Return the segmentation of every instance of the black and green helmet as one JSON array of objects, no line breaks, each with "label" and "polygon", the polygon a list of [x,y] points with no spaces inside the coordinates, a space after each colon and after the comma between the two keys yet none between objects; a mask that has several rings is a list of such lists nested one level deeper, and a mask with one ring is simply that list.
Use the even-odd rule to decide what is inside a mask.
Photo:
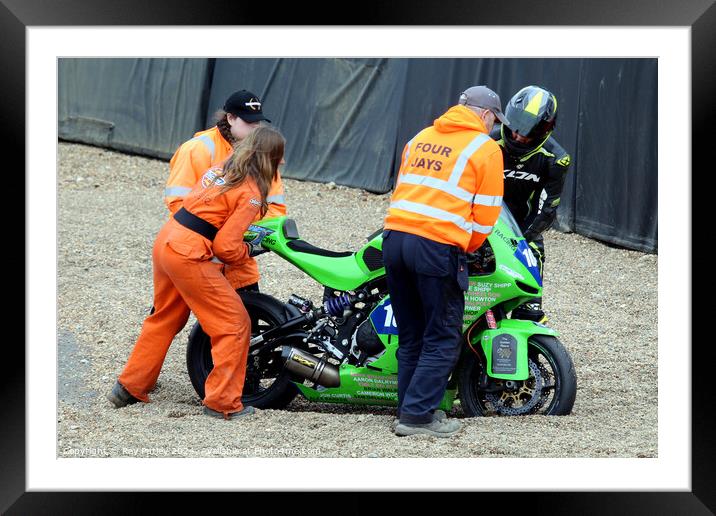
[{"label": "black and green helmet", "polygon": [[540,87],[531,85],[520,89],[510,100],[505,110],[505,114],[509,121],[509,129],[522,136],[531,138],[542,139],[552,131],[556,123],[557,111],[557,99],[552,93]]}]

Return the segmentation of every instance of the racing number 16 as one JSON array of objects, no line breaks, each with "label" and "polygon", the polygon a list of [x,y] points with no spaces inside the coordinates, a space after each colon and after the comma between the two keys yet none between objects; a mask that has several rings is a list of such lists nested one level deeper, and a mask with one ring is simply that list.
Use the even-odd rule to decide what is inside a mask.
[{"label": "racing number 16", "polygon": [[524,249],[522,252],[527,262],[529,267],[536,267],[538,264],[536,259],[530,249]]},{"label": "racing number 16", "polygon": [[386,327],[396,327],[397,329],[397,324],[395,318],[393,314],[392,304],[385,304],[384,308],[386,312],[386,317],[384,325]]}]

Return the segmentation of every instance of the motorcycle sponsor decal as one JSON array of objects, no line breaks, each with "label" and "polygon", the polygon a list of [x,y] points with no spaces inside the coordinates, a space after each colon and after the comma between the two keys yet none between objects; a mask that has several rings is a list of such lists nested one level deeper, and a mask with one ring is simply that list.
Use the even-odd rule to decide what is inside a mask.
[{"label": "motorcycle sponsor decal", "polygon": [[542,280],[538,261],[534,254],[525,240],[521,240],[518,244],[514,255],[530,272],[537,282],[539,286],[542,286]]},{"label": "motorcycle sponsor decal", "polygon": [[276,241],[270,241],[265,238],[274,233],[274,231],[263,227],[251,224],[244,234],[244,241],[250,242],[251,244],[255,245],[259,244],[265,239],[267,243],[272,244]]},{"label": "motorcycle sponsor decal", "polygon": [[360,374],[356,373],[352,373],[351,376],[354,382],[362,387],[381,390],[395,391],[397,388],[397,376],[394,375],[390,377]]},{"label": "motorcycle sponsor decal", "polygon": [[503,294],[501,290],[512,286],[513,284],[509,282],[494,283],[481,281],[471,277],[469,284],[468,291],[465,292],[465,307],[463,323],[463,329],[465,329],[474,321],[478,314],[486,309],[496,305]]},{"label": "motorcycle sponsor decal", "polygon": [[473,307],[483,307],[490,306],[494,305],[501,296],[500,292],[489,292],[484,295],[472,295],[468,293],[465,295],[466,309],[468,306]]},{"label": "motorcycle sponsor decal", "polygon": [[325,393],[320,395],[320,398],[332,398],[347,399],[347,400],[352,398],[351,394],[345,393]]},{"label": "motorcycle sponsor decal", "polygon": [[386,398],[398,401],[397,400],[397,391],[356,391],[356,397],[360,398],[371,399],[384,399]]},{"label": "motorcycle sponsor decal", "polygon": [[251,224],[248,228],[248,231],[250,231],[262,234],[269,235],[275,232],[273,231],[275,230],[268,229],[261,226],[259,226]]},{"label": "motorcycle sponsor decal", "polygon": [[501,334],[494,337],[492,341],[492,370],[493,374],[515,374],[517,369],[517,340],[512,335],[506,334]]},{"label": "motorcycle sponsor decal", "polygon": [[520,274],[512,269],[508,267],[503,264],[500,264],[498,268],[510,276],[521,280],[524,280],[524,276]]},{"label": "motorcycle sponsor decal", "polygon": [[482,282],[476,279],[471,279],[469,285],[469,291],[479,292],[483,291],[488,292],[494,289],[501,289],[509,287],[513,284],[507,282],[501,283],[490,283]]},{"label": "motorcycle sponsor decal", "polygon": [[516,247],[514,239],[511,238],[505,235],[503,232],[496,228],[493,229],[493,234],[497,235],[500,238],[506,243],[513,249],[517,248]]},{"label": "motorcycle sponsor decal", "polygon": [[398,330],[390,299],[388,298],[381,304],[376,307],[370,314],[370,318],[378,334],[398,335]]}]

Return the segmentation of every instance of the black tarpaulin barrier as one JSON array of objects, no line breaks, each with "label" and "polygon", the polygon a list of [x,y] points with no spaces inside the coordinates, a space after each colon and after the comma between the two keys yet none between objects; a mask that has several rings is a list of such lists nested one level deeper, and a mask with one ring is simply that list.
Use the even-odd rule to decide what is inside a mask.
[{"label": "black tarpaulin barrier", "polygon": [[207,115],[211,121],[216,109],[221,107],[228,96],[237,89],[246,89],[258,95],[264,103],[263,112],[287,137],[286,164],[281,170],[285,177],[321,182],[332,182],[375,192],[386,192],[392,188],[391,170],[400,120],[399,107],[406,90],[404,80],[407,61],[399,59],[341,59],[281,58],[275,59],[217,59]]},{"label": "black tarpaulin barrier", "polygon": [[287,137],[284,177],[345,185],[383,194],[392,189],[403,145],[456,102],[462,90],[483,83],[499,93],[504,107],[513,94],[530,83],[552,90],[558,100],[558,121],[554,136],[573,158],[554,228],[564,231],[573,231],[613,244],[649,252],[657,251],[657,59],[600,59],[546,58],[457,59],[449,58],[277,58],[241,59],[60,59],[60,138],[166,158],[196,131],[214,125],[214,112],[222,107],[229,94],[238,89],[248,89],[262,98],[264,113]]},{"label": "black tarpaulin barrier", "polygon": [[205,107],[208,96],[212,60],[206,59],[155,59],[145,58],[77,59],[63,58],[58,60],[58,132],[61,139],[95,145],[160,158],[168,159],[180,144],[205,123]]},{"label": "black tarpaulin barrier", "polygon": [[616,60],[596,60],[583,67],[580,83],[579,137],[577,143],[579,161],[574,199],[575,215],[573,230],[586,236],[602,240],[624,247],[656,253],[658,245],[657,222],[658,173],[657,152],[657,59],[621,59]]}]

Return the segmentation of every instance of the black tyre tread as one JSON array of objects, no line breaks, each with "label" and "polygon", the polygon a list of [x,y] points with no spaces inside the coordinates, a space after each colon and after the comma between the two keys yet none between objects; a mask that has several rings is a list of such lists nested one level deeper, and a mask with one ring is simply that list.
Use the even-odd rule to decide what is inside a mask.
[{"label": "black tyre tread", "polygon": [[548,415],[567,415],[571,413],[576,398],[577,384],[577,377],[576,372],[572,358],[562,343],[556,337],[545,335],[534,335],[530,337],[549,349],[558,364],[564,368],[565,364],[567,371],[561,371],[562,381],[562,392],[560,397]]},{"label": "black tyre tread", "polygon": [[[573,361],[563,344],[555,337],[547,335],[532,335],[529,340],[534,340],[548,351],[552,355],[556,362],[562,382],[560,396],[555,403],[545,415],[567,415],[571,413],[576,398],[577,382],[576,372]],[[467,350],[461,359],[456,372],[458,377],[458,390],[461,400],[461,406],[467,417],[483,416],[478,404],[463,398],[463,393],[470,392],[466,385],[477,359],[472,351]]]},{"label": "black tyre tread", "polygon": [[[187,348],[187,368],[192,385],[201,399],[205,396],[204,384],[206,379],[202,371],[204,347],[210,344],[208,336],[197,321],[190,333]],[[298,389],[291,381],[291,376],[287,372],[276,379],[270,390],[257,399],[246,399],[247,403],[259,409],[278,409],[285,408],[295,397],[298,393]],[[262,310],[281,323],[294,315],[290,308],[272,296],[258,292],[239,291],[239,294],[248,312],[255,307]]]}]

